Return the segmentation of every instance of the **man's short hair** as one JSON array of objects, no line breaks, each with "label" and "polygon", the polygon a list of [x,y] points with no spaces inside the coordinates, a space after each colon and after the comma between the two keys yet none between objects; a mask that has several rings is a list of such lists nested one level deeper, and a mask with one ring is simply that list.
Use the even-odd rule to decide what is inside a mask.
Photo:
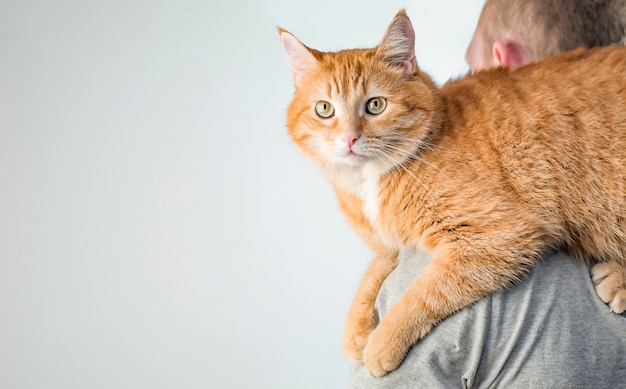
[{"label": "man's short hair", "polygon": [[490,25],[485,26],[487,44],[491,47],[496,39],[511,40],[521,44],[530,61],[539,60],[566,51],[581,47],[594,47],[625,43],[626,0],[487,0],[483,13],[489,13]]}]

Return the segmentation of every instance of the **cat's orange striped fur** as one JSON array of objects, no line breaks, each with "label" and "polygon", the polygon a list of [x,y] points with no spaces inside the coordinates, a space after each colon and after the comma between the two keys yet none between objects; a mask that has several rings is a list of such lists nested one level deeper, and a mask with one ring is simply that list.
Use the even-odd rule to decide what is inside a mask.
[{"label": "cat's orange striped fur", "polygon": [[[561,246],[590,263],[604,263],[597,270],[598,293],[616,312],[626,310],[626,48],[614,47],[575,51],[510,72],[500,69],[480,72],[437,87],[415,62],[413,29],[403,10],[394,19],[377,48],[325,53],[307,48],[288,32],[280,30],[281,40],[293,70],[296,90],[287,114],[290,134],[304,153],[318,163],[335,187],[343,213],[376,254],[364,277],[348,315],[343,348],[353,360],[362,360],[372,374],[379,376],[397,368],[410,346],[428,333],[437,321],[520,278],[543,252]],[[435,256],[428,268],[418,277],[377,326],[374,315],[374,302],[382,282],[395,267],[399,249],[429,249]]]}]

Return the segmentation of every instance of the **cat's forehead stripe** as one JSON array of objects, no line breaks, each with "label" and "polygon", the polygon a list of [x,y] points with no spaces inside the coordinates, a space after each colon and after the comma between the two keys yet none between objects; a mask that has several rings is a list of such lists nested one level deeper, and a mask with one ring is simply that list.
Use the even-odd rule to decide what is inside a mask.
[{"label": "cat's forehead stripe", "polygon": [[339,95],[344,96],[350,95],[356,91],[361,93],[365,91],[365,87],[367,84],[367,78],[370,73],[371,61],[369,58],[359,58],[355,60],[349,60],[337,53],[338,57],[333,61],[329,63],[327,68],[330,74],[333,85],[329,87],[335,90]]}]

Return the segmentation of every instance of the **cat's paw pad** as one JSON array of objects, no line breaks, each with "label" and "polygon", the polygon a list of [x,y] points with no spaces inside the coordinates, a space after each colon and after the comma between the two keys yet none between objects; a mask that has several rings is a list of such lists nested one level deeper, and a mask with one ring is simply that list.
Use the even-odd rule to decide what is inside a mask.
[{"label": "cat's paw pad", "polygon": [[347,322],[343,337],[343,342],[342,346],[345,354],[354,362],[361,361],[362,359],[363,350],[368,342],[368,339],[375,327],[375,323],[372,319],[366,318],[362,318],[359,320],[352,320],[349,318]]},{"label": "cat's paw pad", "polygon": [[409,348],[400,343],[398,338],[391,336],[387,336],[383,331],[375,330],[370,337],[366,346],[363,351],[363,362],[369,373],[374,376],[381,377],[394,370],[401,364]]},{"label": "cat's paw pad", "polygon": [[626,268],[615,262],[604,262],[595,265],[591,270],[592,278],[597,293],[601,300],[608,304],[611,311],[619,314],[626,311]]}]

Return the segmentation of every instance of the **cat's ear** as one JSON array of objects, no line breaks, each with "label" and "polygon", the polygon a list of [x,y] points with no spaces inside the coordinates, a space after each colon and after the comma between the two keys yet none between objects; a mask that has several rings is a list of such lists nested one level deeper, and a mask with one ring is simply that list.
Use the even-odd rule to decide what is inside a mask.
[{"label": "cat's ear", "polygon": [[283,49],[287,56],[293,72],[294,82],[297,86],[310,72],[317,70],[318,65],[318,61],[314,54],[314,50],[310,49],[300,42],[297,38],[287,31],[279,27],[279,32]]},{"label": "cat's ear", "polygon": [[377,54],[382,56],[393,66],[403,67],[406,74],[412,74],[417,68],[414,46],[415,42],[415,34],[411,23],[404,10],[400,10],[387,29],[382,41],[377,48]]}]

